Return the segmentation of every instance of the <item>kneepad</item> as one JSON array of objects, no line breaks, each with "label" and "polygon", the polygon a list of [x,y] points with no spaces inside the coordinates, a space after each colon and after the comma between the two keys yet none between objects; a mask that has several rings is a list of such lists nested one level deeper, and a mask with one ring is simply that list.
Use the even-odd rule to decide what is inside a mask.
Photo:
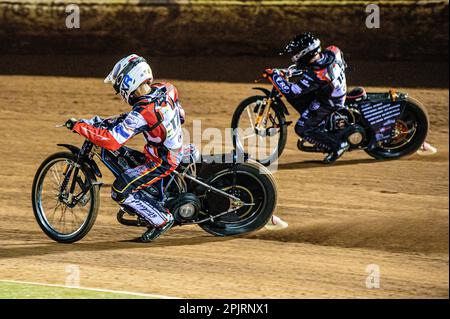
[{"label": "kneepad", "polygon": [[123,180],[122,178],[118,177],[114,182],[111,189],[111,197],[114,201],[118,202],[122,202],[129,195],[129,191],[125,190],[126,184]]},{"label": "kneepad", "polygon": [[308,129],[305,125],[304,121],[301,119],[299,119],[296,124],[295,127],[295,131],[298,136],[303,137]]}]

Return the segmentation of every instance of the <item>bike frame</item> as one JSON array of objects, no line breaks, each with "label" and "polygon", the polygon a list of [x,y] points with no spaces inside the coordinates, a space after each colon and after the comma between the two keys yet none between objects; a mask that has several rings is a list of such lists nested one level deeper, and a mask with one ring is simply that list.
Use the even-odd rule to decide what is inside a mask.
[{"label": "bike frame", "polygon": [[[82,197],[95,185],[102,185],[102,183],[95,182],[87,186],[80,195],[74,198],[73,193],[76,186],[78,173],[82,165],[86,165],[92,174],[98,177],[102,177],[100,170],[93,158],[96,155],[100,160],[116,177],[124,171],[112,166],[106,160],[108,157],[104,155],[112,154],[112,151],[96,146],[90,141],[86,139],[81,148],[67,144],[56,144],[59,146],[69,149],[77,158],[76,162],[71,165],[67,165],[63,173],[64,177],[60,190],[61,195],[66,188],[71,176],[73,170],[73,176],[71,185],[69,187],[69,193],[68,197],[64,202],[68,205],[75,206]],[[196,162],[188,164],[181,173],[176,170],[166,177],[169,181],[165,187],[163,187],[164,179],[160,181],[160,190],[161,200],[165,201],[164,189],[167,189],[172,182],[178,177],[183,185],[184,191],[187,189],[185,178],[204,187],[208,190],[229,198],[232,206],[238,206],[236,210],[241,207],[254,205],[254,203],[246,203],[234,196],[203,182],[196,177]],[[227,211],[205,219],[205,221],[218,217],[225,213],[231,212]],[[232,166],[238,163],[233,161]]]}]

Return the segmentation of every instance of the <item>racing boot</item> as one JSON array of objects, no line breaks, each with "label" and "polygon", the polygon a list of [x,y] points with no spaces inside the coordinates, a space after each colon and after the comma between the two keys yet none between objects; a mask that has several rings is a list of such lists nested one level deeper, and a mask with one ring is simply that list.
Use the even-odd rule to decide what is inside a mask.
[{"label": "racing boot", "polygon": [[168,219],[166,223],[161,226],[157,227],[149,227],[147,231],[142,234],[140,238],[142,242],[149,242],[153,241],[161,235],[166,232],[171,228],[174,223],[174,219],[172,215],[167,209],[167,217]]},{"label": "racing boot", "polygon": [[326,164],[331,164],[335,162],[338,159],[349,149],[349,145],[347,141],[344,142],[343,141],[337,149],[331,152],[324,158],[323,162]]},{"label": "racing boot", "polygon": [[300,151],[307,152],[320,152],[325,153],[327,152],[327,148],[324,146],[320,146],[318,143],[310,142],[311,146],[307,145],[305,145],[306,139],[301,139],[300,137],[297,142],[297,147]]},{"label": "racing boot", "polygon": [[141,192],[129,194],[129,196],[120,204],[124,207],[134,212],[142,218],[146,222],[148,229],[141,237],[141,241],[146,242],[152,241],[169,229],[170,229],[174,222],[174,219],[171,213],[161,205],[161,203]]}]

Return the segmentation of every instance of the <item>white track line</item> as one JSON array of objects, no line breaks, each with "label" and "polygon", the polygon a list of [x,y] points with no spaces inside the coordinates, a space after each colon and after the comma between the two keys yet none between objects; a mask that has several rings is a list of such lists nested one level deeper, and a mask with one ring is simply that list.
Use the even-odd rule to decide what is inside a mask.
[{"label": "white track line", "polygon": [[154,294],[137,293],[137,292],[122,291],[103,289],[94,288],[80,287],[74,287],[62,285],[32,282],[21,281],[5,280],[0,280],[0,284],[2,282],[7,283],[22,284],[35,285],[61,288],[76,289],[92,291],[101,292],[120,294],[138,296],[154,298],[163,299],[181,299],[181,298],[169,296]]}]

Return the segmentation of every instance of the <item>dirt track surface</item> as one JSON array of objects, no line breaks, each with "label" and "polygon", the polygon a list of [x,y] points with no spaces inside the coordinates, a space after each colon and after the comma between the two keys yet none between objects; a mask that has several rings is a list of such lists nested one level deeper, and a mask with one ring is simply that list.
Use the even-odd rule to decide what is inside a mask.
[{"label": "dirt track surface", "polygon": [[[403,89],[427,105],[431,121],[431,130],[428,141],[438,148],[438,154],[427,157],[413,156],[398,161],[376,162],[363,152],[348,153],[334,166],[322,166],[319,155],[298,153],[294,131],[290,127],[287,147],[275,176],[278,184],[278,205],[276,213],[289,223],[289,229],[275,232],[264,230],[241,237],[217,238],[209,235],[197,227],[175,228],[155,243],[143,244],[130,241],[140,235],[142,230],[119,225],[114,218],[118,208],[110,198],[108,186],[102,190],[99,217],[89,235],[80,242],[71,245],[55,244],[43,234],[33,217],[30,195],[32,180],[37,167],[49,155],[59,150],[55,144],[67,142],[79,145],[83,139],[62,129],[52,128],[71,116],[88,117],[97,114],[104,116],[126,111],[127,107],[99,79],[13,76],[0,76],[0,135],[2,139],[0,182],[0,279],[19,280],[63,284],[67,278],[66,265],[79,264],[82,286],[150,293],[181,297],[243,298],[350,298],[389,298],[448,297],[448,97],[448,89]],[[228,128],[233,108],[245,97],[254,94],[251,90],[252,84],[175,81],[188,115],[188,128],[194,118],[203,120],[203,127]],[[365,285],[368,264],[377,264],[380,268],[380,289],[367,289]],[[107,184],[114,180],[105,167],[101,167]],[[375,92],[381,88],[368,88]]]}]

